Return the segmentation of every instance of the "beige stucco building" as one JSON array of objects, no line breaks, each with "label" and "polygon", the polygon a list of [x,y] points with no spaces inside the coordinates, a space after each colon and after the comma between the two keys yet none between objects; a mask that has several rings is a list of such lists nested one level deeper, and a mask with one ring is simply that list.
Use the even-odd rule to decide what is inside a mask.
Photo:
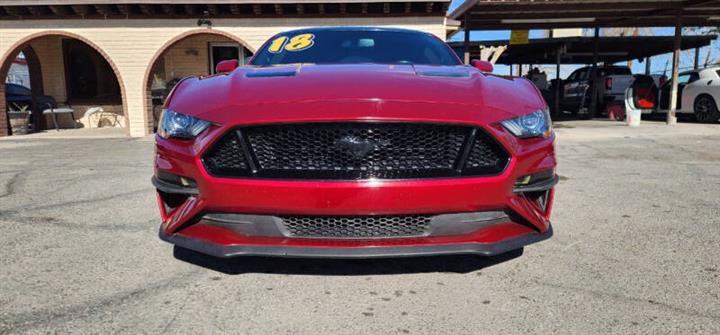
[{"label": "beige stucco building", "polygon": [[[251,55],[271,36],[281,31],[312,26],[380,26],[401,27],[429,32],[444,39],[446,34],[445,15],[449,1],[345,1],[325,0],[321,2],[252,0],[248,1],[208,0],[201,1],[123,0],[115,1],[87,0],[5,0],[0,5],[0,76],[6,79],[11,62],[22,52],[29,65],[33,96],[50,96],[59,102],[69,102],[75,111],[76,126],[89,127],[113,125],[126,128],[129,136],[143,136],[151,133],[164,96],[173,81],[188,75],[205,75],[213,72],[214,64],[226,58],[237,58],[242,62]],[[4,85],[0,86],[0,137],[8,133]],[[52,127],[46,117],[35,115],[33,121],[40,129]],[[87,110],[101,106],[105,116],[87,115]],[[73,127],[72,119],[61,114],[60,126]]]}]

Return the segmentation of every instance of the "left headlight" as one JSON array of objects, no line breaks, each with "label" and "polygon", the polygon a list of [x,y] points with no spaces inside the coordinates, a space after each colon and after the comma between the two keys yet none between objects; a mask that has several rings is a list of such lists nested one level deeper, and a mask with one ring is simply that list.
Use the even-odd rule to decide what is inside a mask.
[{"label": "left headlight", "polygon": [[158,133],[162,138],[168,138],[191,139],[195,137],[210,126],[210,122],[187,115],[173,111],[169,109],[164,109],[161,115]]},{"label": "left headlight", "polygon": [[552,124],[549,112],[548,108],[536,111],[522,116],[500,122],[503,126],[517,137],[521,138],[542,137],[546,138],[549,137],[552,131]]}]

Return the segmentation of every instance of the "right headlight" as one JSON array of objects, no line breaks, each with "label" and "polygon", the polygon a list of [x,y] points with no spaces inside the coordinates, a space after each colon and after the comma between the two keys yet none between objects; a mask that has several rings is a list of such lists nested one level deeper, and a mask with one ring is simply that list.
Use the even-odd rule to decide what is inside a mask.
[{"label": "right headlight", "polygon": [[549,137],[552,132],[552,124],[548,108],[542,110],[538,110],[531,113],[503,121],[501,123],[505,128],[519,138],[543,137],[545,138]]},{"label": "right headlight", "polygon": [[158,133],[162,138],[168,138],[191,139],[195,137],[210,126],[210,122],[203,120],[184,114],[173,111],[169,109],[164,109],[161,115]]}]

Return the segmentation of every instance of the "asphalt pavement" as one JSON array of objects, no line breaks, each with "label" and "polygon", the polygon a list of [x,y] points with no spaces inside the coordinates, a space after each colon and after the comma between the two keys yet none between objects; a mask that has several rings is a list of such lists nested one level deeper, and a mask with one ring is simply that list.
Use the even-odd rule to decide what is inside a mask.
[{"label": "asphalt pavement", "polygon": [[251,258],[221,260],[178,250],[158,239],[159,216],[151,183],[153,146],[152,140],[96,136],[82,137],[82,130],[51,135],[0,139],[0,334],[29,333],[141,333],[326,334],[700,334],[720,334],[720,125],[682,124],[670,128],[661,123],[645,123],[637,130],[613,122],[577,121],[557,124],[560,183],[557,188],[553,218],[555,237],[515,253],[493,258],[469,256],[371,260],[322,260]]}]

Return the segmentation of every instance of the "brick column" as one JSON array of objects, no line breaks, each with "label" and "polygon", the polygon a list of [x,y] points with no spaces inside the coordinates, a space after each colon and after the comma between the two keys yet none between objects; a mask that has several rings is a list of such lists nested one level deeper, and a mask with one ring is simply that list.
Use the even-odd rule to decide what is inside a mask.
[{"label": "brick column", "polygon": [[9,129],[8,117],[6,111],[7,107],[5,97],[5,90],[4,79],[0,85],[0,137],[7,136],[9,135]]}]

